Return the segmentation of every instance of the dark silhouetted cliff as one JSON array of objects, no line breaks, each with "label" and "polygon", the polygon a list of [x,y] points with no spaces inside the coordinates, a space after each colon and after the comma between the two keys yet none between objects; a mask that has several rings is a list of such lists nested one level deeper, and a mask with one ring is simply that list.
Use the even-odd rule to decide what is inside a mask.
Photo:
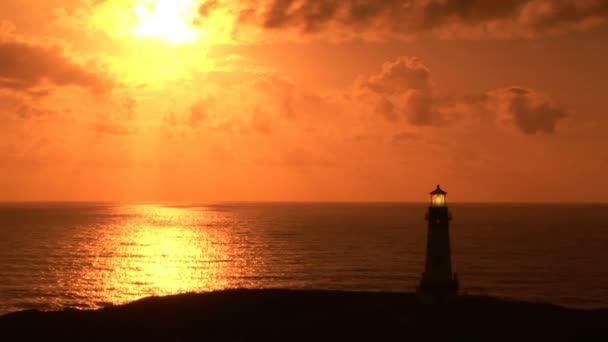
[{"label": "dark silhouetted cliff", "polygon": [[400,293],[372,293],[320,291],[271,290],[229,290],[211,293],[179,295],[159,298],[147,298],[130,304],[93,311],[66,310],[59,312],[27,311],[0,316],[0,339],[6,341],[20,340],[137,341],[208,341],[329,340],[333,341],[370,340],[426,340],[453,339],[518,340],[525,337],[541,340],[572,338],[608,338],[608,310],[589,311],[568,309],[546,304],[526,303],[471,296],[463,297],[448,305],[425,305],[420,303],[415,295]]}]

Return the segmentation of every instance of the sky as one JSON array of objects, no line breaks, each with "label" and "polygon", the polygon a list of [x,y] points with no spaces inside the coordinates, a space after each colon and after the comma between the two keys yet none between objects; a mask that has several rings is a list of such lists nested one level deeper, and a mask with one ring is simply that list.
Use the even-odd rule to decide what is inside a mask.
[{"label": "sky", "polygon": [[438,183],[448,191],[451,202],[608,202],[608,62],[608,1],[602,0],[180,0],[4,0],[0,4],[0,201],[425,201]]}]

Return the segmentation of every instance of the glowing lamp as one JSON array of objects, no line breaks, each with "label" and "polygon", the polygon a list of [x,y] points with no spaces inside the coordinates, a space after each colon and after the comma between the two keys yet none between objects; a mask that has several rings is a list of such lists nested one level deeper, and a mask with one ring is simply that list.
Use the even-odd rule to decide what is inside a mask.
[{"label": "glowing lamp", "polygon": [[430,193],[431,197],[431,207],[446,207],[447,205],[447,192],[443,191],[438,184],[436,189]]}]

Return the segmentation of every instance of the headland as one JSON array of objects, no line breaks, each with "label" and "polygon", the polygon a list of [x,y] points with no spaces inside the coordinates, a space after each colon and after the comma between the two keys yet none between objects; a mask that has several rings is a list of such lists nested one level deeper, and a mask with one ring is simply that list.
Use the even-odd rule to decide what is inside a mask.
[{"label": "headland", "polygon": [[608,310],[579,310],[547,304],[513,301],[480,296],[460,296],[448,302],[431,304],[422,302],[416,294],[407,293],[357,292],[267,289],[254,290],[239,289],[204,293],[196,293],[147,298],[123,305],[109,307],[94,311],[66,310],[54,312],[26,311],[0,316],[0,339],[8,341],[27,340],[50,341],[267,341],[271,340],[292,341],[363,341],[468,339],[500,340],[539,339],[562,339],[608,338]]}]

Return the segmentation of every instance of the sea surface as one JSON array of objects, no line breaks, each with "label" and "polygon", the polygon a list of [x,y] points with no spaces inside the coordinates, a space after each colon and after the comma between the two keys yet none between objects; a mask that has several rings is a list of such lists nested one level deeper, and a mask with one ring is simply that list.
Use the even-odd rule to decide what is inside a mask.
[{"label": "sea surface", "polygon": [[[424,266],[426,236],[425,205],[390,203],[356,204],[322,203],[261,203],[204,205],[165,203],[148,204],[40,203],[18,204],[0,204],[0,314],[25,309],[55,310],[64,308],[91,309],[132,301],[146,296],[234,288],[288,288],[381,291],[414,291]],[[608,307],[608,205],[450,204],[453,220],[451,225],[452,261],[464,292],[509,298],[554,303],[568,307],[589,308]]]}]

